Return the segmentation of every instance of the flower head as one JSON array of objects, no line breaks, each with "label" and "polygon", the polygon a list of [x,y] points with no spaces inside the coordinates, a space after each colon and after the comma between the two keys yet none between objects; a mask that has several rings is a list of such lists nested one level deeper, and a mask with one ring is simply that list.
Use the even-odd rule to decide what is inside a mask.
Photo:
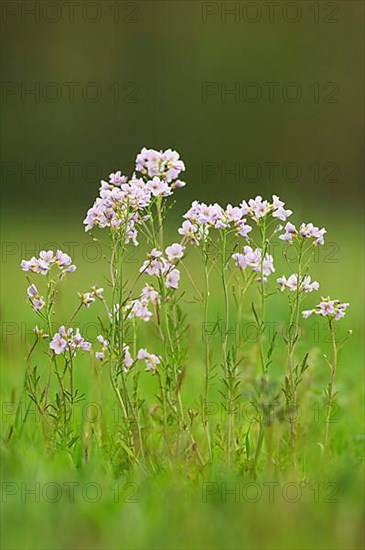
[{"label": "flower head", "polygon": [[243,270],[248,267],[252,269],[256,273],[262,274],[264,282],[266,282],[269,275],[275,271],[273,260],[273,256],[267,253],[265,255],[262,259],[262,252],[260,248],[253,249],[249,246],[244,246],[243,253],[236,253],[232,255],[232,259],[233,259],[237,267]]},{"label": "flower head", "polygon": [[30,271],[34,273],[38,273],[42,275],[47,275],[50,271],[53,266],[57,266],[61,270],[62,274],[75,271],[77,266],[72,265],[71,257],[59,250],[58,249],[55,255],[51,250],[48,251],[42,250],[37,258],[33,256],[30,260],[22,260],[21,265],[23,271]]},{"label": "flower head", "polygon": [[309,275],[300,277],[296,274],[291,274],[288,279],[284,276],[277,279],[278,284],[279,282],[279,287],[282,292],[287,289],[291,291],[296,291],[298,287],[298,278],[299,280],[299,290],[308,293],[319,289],[319,283],[315,281],[311,282],[311,278]]},{"label": "flower head", "polygon": [[[181,172],[185,170],[185,166],[178,153],[169,149],[163,151],[159,151],[152,149],[143,148],[136,158],[136,170],[146,176],[152,177],[156,176],[158,177],[167,183],[170,183],[177,179]],[[175,183],[175,188],[183,187],[178,179]]]},{"label": "flower head", "polygon": [[86,306],[86,308],[89,308],[91,304],[95,302],[97,300],[95,299],[103,300],[103,293],[104,289],[103,288],[99,288],[95,285],[91,287],[91,292],[82,293],[78,293],[78,295],[80,299],[82,304]]},{"label": "flower head", "polygon": [[350,304],[348,303],[342,303],[338,300],[331,300],[330,297],[322,298],[321,302],[312,309],[303,311],[302,314],[305,319],[314,314],[318,315],[323,317],[326,316],[333,319],[338,320],[344,317],[347,309]]},{"label": "flower head", "polygon": [[311,223],[307,224],[303,223],[300,226],[299,230],[292,224],[289,221],[284,228],[285,232],[281,236],[280,234],[279,239],[283,240],[291,244],[296,237],[306,239],[313,239],[313,245],[324,245],[324,235],[326,232],[325,228],[320,229]]},{"label": "flower head", "polygon": [[159,178],[160,177],[155,176],[152,180],[150,180],[147,184],[148,189],[154,197],[162,196],[164,197],[169,196],[172,192],[170,188],[167,183]]},{"label": "flower head", "polygon": [[72,355],[75,354],[77,349],[81,349],[85,351],[90,351],[92,346],[90,342],[86,341],[82,336],[78,327],[74,333],[73,329],[71,327],[67,329],[63,326],[61,326],[58,331],[53,337],[49,345],[50,349],[52,349],[56,355],[69,351]]},{"label": "flower head", "polygon": [[244,215],[248,215],[249,217],[253,218],[256,223],[260,223],[263,218],[270,214],[275,218],[277,218],[282,221],[285,221],[292,213],[292,211],[284,208],[285,203],[282,201],[275,195],[272,196],[272,202],[265,200],[259,195],[254,199],[250,199],[248,203],[244,200],[241,204],[241,208]]}]

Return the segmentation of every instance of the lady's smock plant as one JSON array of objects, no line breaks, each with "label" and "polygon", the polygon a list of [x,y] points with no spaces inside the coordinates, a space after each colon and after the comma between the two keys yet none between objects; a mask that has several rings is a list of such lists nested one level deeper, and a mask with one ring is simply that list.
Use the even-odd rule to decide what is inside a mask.
[{"label": "lady's smock plant", "polygon": [[[59,284],[77,268],[63,251],[42,250],[38,256],[20,263],[28,279],[27,296],[38,322],[34,329],[35,341],[28,352],[25,388],[40,413],[53,427],[51,441],[69,448],[79,443],[80,431],[73,418],[74,406],[85,397],[75,386],[75,369],[80,356],[86,352],[102,378],[107,375],[120,412],[119,434],[115,444],[124,457],[122,463],[126,467],[142,462],[155,468],[155,446],[162,446],[167,463],[177,459],[195,460],[203,467],[223,454],[228,465],[240,463],[256,476],[264,449],[270,462],[280,458],[281,448],[272,449],[272,431],[278,418],[287,415],[290,420],[290,444],[295,462],[297,438],[294,419],[299,397],[298,387],[308,366],[308,354],[298,358],[297,344],[302,335],[299,325],[302,302],[319,289],[319,283],[312,279],[309,269],[315,247],[323,245],[326,231],[310,223],[296,225],[286,220],[293,214],[275,194],[269,201],[259,196],[235,206],[193,202],[171,242],[165,242],[165,223],[171,196],[186,185],[179,177],[186,167],[177,152],[170,149],[163,151],[143,148],[136,158],[135,171],[130,178],[117,171],[101,182],[99,194],[83,222],[87,233],[103,230],[109,235],[109,246],[105,253],[108,263],[106,283],[78,293],[73,314],[58,327],[54,321]],[[312,315],[327,316],[332,336],[333,353],[330,382],[327,389],[327,412],[324,444],[327,448],[338,348],[333,331],[333,322],[344,316],[349,304],[323,297],[317,307],[301,312],[305,319]],[[277,333],[269,335],[269,300],[274,295],[289,302],[285,365],[276,355]],[[194,329],[200,306],[204,349],[199,357],[189,355],[189,340],[197,333],[187,323],[186,306],[195,308],[192,324]],[[100,328],[95,339],[84,338],[82,328],[73,324],[81,310],[97,317]],[[236,415],[244,401],[249,380],[255,389],[253,402],[256,423]],[[242,327],[249,318],[257,328],[254,341],[232,333],[232,323]],[[143,259],[131,275],[128,261],[129,247],[144,247]],[[184,391],[184,387],[194,368],[201,383],[197,396]],[[37,346],[46,346],[43,364],[33,358]],[[278,277],[281,256],[285,259],[290,271]],[[223,423],[217,414],[211,415],[212,403],[218,404],[224,414]],[[195,254],[202,261],[192,271],[187,258]],[[276,381],[282,379],[283,406]],[[213,340],[217,333],[220,337],[218,344]],[[267,398],[275,398],[268,407]]]}]

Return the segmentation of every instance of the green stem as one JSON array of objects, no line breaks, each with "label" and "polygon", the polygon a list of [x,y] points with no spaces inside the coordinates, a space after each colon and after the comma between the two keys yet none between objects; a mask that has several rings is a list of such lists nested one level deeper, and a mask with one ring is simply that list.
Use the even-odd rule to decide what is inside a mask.
[{"label": "green stem", "polygon": [[262,237],[261,254],[261,313],[261,323],[259,333],[259,341],[260,357],[262,372],[263,375],[266,375],[267,371],[266,367],[264,347],[263,338],[264,338],[265,322],[266,311],[265,306],[266,298],[264,276],[264,260],[265,258],[267,245],[266,240],[266,218],[264,218],[263,223],[261,230]]},{"label": "green stem", "polygon": [[329,325],[331,337],[332,351],[332,360],[330,380],[328,388],[327,403],[327,411],[325,423],[324,444],[324,448],[326,452],[328,448],[329,432],[329,427],[331,418],[331,414],[333,401],[333,390],[335,377],[337,366],[337,355],[338,353],[333,324],[333,318],[329,316]]},{"label": "green stem", "polygon": [[205,380],[204,391],[203,414],[203,422],[207,440],[209,456],[210,462],[212,459],[212,453],[210,431],[209,421],[207,415],[208,397],[210,377],[210,345],[209,338],[210,336],[206,329],[208,324],[209,302],[210,293],[208,263],[208,256],[206,248],[206,239],[204,238],[203,246],[205,281],[204,317],[204,329],[205,351]]},{"label": "green stem", "polygon": [[227,236],[225,231],[222,231],[221,236],[221,275],[224,297],[224,308],[223,341],[222,349],[223,355],[222,357],[223,361],[224,375],[227,394],[226,404],[227,418],[227,439],[226,446],[227,463],[229,467],[231,463],[231,443],[233,431],[233,423],[231,387],[229,373],[229,369],[227,353],[228,338],[229,320],[229,306],[228,291],[226,277],[226,258]]},{"label": "green stem", "polygon": [[291,392],[291,402],[290,404],[293,410],[293,414],[291,415],[290,430],[290,438],[293,456],[294,466],[296,463],[296,424],[295,426],[296,419],[297,397],[297,386],[294,375],[295,365],[295,359],[294,354],[298,336],[299,311],[300,301],[300,289],[302,274],[303,242],[301,243],[298,254],[297,286],[295,294],[295,303],[292,311],[291,320],[288,338],[288,357],[289,373]]}]

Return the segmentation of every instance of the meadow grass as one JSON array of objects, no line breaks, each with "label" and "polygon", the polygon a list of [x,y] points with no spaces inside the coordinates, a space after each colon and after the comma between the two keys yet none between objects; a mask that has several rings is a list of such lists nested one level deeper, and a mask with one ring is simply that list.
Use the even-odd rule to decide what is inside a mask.
[{"label": "meadow grass", "polygon": [[[299,392],[301,414],[297,437],[297,466],[293,467],[288,445],[288,422],[275,421],[265,442],[258,470],[255,476],[247,469],[247,449],[254,450],[257,438],[257,426],[252,424],[245,449],[236,450],[232,467],[228,467],[224,449],[219,442],[219,433],[224,430],[226,415],[220,404],[220,379],[218,374],[210,394],[211,422],[216,444],[215,460],[202,466],[194,445],[183,455],[170,456],[164,442],[152,432],[145,434],[151,449],[150,462],[128,467],[120,431],[122,420],[104,365],[81,355],[75,372],[76,384],[86,396],[76,407],[72,425],[81,436],[69,449],[48,444],[47,429],[36,414],[29,414],[24,423],[25,409],[20,409],[15,430],[15,410],[21,399],[27,403],[23,390],[25,362],[34,315],[26,301],[24,276],[19,267],[20,259],[27,256],[21,246],[43,248],[46,242],[67,243],[78,241],[72,257],[79,269],[64,281],[56,317],[60,324],[77,303],[76,293],[96,283],[104,287],[105,261],[90,261],[96,249],[84,248],[91,238],[83,234],[78,220],[43,220],[19,226],[10,218],[3,221],[3,241],[16,245],[7,249],[2,278],[2,454],[2,548],[10,548],[294,548],[363,548],[363,308],[361,250],[359,223],[350,217],[339,226],[334,218],[324,212],[321,218],[329,233],[328,241],[336,244],[322,250],[310,269],[314,280],[319,280],[325,292],[352,304],[338,332],[343,338],[349,328],[354,334],[340,353],[336,384],[339,393],[331,427],[331,453],[324,455],[322,446],[325,404],[323,392],[328,382],[328,369],[322,353],[330,354],[330,343],[325,325],[316,326],[317,320],[303,322],[303,335],[298,346],[298,355],[309,351],[309,365]],[[188,357],[182,395],[186,410],[197,411],[203,388],[202,304],[196,301],[195,290],[182,271],[182,286],[187,290],[181,302],[187,317],[188,330],[185,339]],[[276,294],[267,304],[267,318],[278,327],[279,332],[269,378],[280,387],[287,350],[280,331],[287,321],[287,302]],[[250,332],[244,332],[247,349],[239,372],[241,404],[249,403],[258,373],[253,356],[257,345],[250,340]],[[146,402],[145,413],[153,420],[157,389],[156,377],[146,376],[141,382]],[[87,327],[91,338],[95,339],[97,318],[103,310],[95,304],[95,311],[82,310],[77,325]],[[224,305],[219,283],[214,281],[209,315],[213,324]],[[153,349],[156,333],[152,324],[138,326],[137,336],[147,348]],[[186,262],[194,280],[202,283],[204,274],[193,252]],[[194,436],[200,453],[205,457],[208,451],[201,424],[194,426]],[[129,258],[127,270],[131,272],[140,266],[145,256],[143,247]],[[218,354],[222,344],[221,334],[212,334],[212,347]],[[250,412],[241,408],[239,414],[245,415],[241,429],[248,432]],[[166,238],[167,243],[176,241],[176,228],[169,227]],[[247,308],[242,331],[252,324],[252,312]],[[270,441],[283,449],[270,457]],[[34,361],[42,366],[44,350],[36,353]],[[285,263],[278,261],[275,275],[280,275]],[[215,359],[216,369],[220,373],[219,359]],[[247,294],[247,304],[254,296]],[[311,296],[307,302],[316,303]]]}]

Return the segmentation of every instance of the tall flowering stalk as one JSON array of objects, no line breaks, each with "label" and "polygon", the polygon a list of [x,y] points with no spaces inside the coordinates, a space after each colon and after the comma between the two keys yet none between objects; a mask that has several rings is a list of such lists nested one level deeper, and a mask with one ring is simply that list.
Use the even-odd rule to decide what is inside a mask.
[{"label": "tall flowering stalk", "polygon": [[241,203],[241,207],[244,214],[250,217],[259,229],[260,241],[259,247],[251,236],[252,243],[256,245],[256,249],[246,246],[242,254],[234,254],[236,265],[242,269],[250,268],[258,275],[257,280],[260,297],[260,311],[258,312],[252,302],[252,309],[257,325],[260,363],[262,380],[258,385],[258,395],[255,401],[258,414],[258,422],[259,428],[256,449],[252,469],[255,476],[256,470],[263,446],[267,419],[265,411],[266,404],[262,400],[262,386],[268,384],[268,369],[274,343],[275,335],[267,352],[264,345],[266,322],[266,300],[268,296],[267,289],[268,278],[275,270],[273,257],[269,252],[271,240],[278,230],[277,220],[285,220],[292,214],[291,210],[286,210],[283,203],[277,196],[273,195],[271,203],[260,196]]},{"label": "tall flowering stalk", "polygon": [[[331,339],[332,353],[332,358],[330,361],[325,354],[324,356],[325,360],[330,370],[330,379],[327,387],[325,393],[327,404],[325,422],[325,428],[323,442],[324,451],[328,451],[329,435],[329,429],[331,421],[331,417],[333,402],[336,396],[336,392],[334,390],[334,384],[337,367],[338,349],[339,347],[335,337],[334,322],[340,320],[345,316],[349,303],[342,303],[338,300],[331,300],[330,297],[322,297],[321,302],[311,310],[305,310],[301,313],[305,319],[309,318],[313,313],[322,317],[327,317]],[[341,348],[352,333],[350,330],[346,339],[341,344]]]},{"label": "tall flowering stalk", "polygon": [[[141,176],[134,174],[130,180],[119,172],[111,174],[109,183],[102,181],[99,197],[89,211],[85,220],[86,231],[96,227],[109,227],[112,245],[111,264],[112,303],[109,314],[111,325],[109,330],[110,343],[106,337],[103,341],[106,349],[109,353],[109,365],[111,381],[127,425],[136,425],[139,443],[138,450],[131,431],[130,445],[134,447],[134,454],[143,453],[142,435],[137,402],[138,404],[138,375],[133,376],[133,400],[131,397],[128,382],[129,373],[138,360],[145,361],[147,369],[158,376],[160,388],[160,399],[163,410],[163,422],[166,432],[170,407],[176,413],[176,409],[171,394],[171,367],[174,375],[174,387],[177,394],[178,410],[181,428],[183,420],[183,412],[178,381],[178,368],[174,357],[175,347],[172,339],[170,322],[173,317],[172,310],[174,303],[169,290],[178,288],[180,274],[174,263],[176,258],[163,257],[163,239],[164,199],[172,194],[174,190],[182,187],[186,184],[176,178],[185,168],[177,153],[171,150],[161,151],[142,149],[136,160],[136,170]],[[132,358],[125,337],[125,327],[127,322],[138,318],[147,323],[152,316],[149,306],[155,306],[158,327],[163,349],[163,358],[152,354],[143,348]],[[128,292],[124,271],[124,255],[128,244],[138,246],[138,232],[145,236],[147,243],[154,247],[148,258],[142,266],[136,280]],[[155,276],[157,280],[158,292],[152,285],[145,285],[140,297],[132,298],[137,281],[146,275]]]},{"label": "tall flowering stalk", "polygon": [[[80,304],[67,324],[60,327],[50,340],[49,347],[51,351],[50,356],[50,364],[59,386],[55,403],[48,403],[51,378],[51,370],[49,370],[46,385],[39,395],[39,378],[36,369],[31,374],[28,369],[26,382],[29,395],[36,405],[38,410],[42,415],[49,414],[55,423],[56,431],[68,445],[72,445],[77,438],[73,437],[70,426],[73,416],[74,405],[82,398],[74,387],[74,361],[78,349],[90,351],[92,345],[82,337],[79,329],[74,330],[71,325],[81,306]],[[36,285],[28,279],[30,285],[27,290],[27,294],[32,307],[40,320],[45,326],[48,333],[47,335],[41,327],[35,326],[36,341],[29,353],[27,360],[28,365],[37,344],[44,339],[48,340],[53,333],[52,317],[56,301],[57,287],[66,274],[74,272],[76,268],[69,256],[60,250],[55,252],[42,250],[38,258],[33,257],[29,260],[22,260],[21,265],[23,271],[43,276],[46,281],[46,291],[44,299]],[[57,356],[62,359],[63,366],[60,368]],[[68,381],[65,380],[68,373]]]},{"label": "tall flowering stalk", "polygon": [[286,375],[284,389],[288,407],[290,423],[290,439],[294,464],[296,463],[296,423],[297,401],[297,391],[303,374],[307,367],[306,358],[300,365],[296,365],[295,350],[299,337],[299,315],[301,302],[307,294],[319,290],[319,282],[311,281],[311,277],[307,273],[312,256],[313,248],[324,244],[324,236],[326,232],[325,228],[320,229],[312,224],[302,223],[298,230],[292,223],[288,222],[285,227],[285,232],[278,237],[293,248],[295,255],[294,261],[296,265],[297,272],[292,274],[287,278],[283,276],[277,279],[281,293],[289,290],[290,318],[286,342],[287,348]]}]

